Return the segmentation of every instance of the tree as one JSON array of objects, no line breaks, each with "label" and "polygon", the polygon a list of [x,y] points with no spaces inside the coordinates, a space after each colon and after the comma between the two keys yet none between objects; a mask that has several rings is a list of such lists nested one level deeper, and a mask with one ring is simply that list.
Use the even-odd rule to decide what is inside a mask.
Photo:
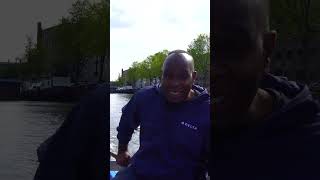
[{"label": "tree", "polygon": [[198,73],[198,76],[203,78],[205,85],[208,86],[209,84],[210,68],[209,70],[210,60],[210,38],[208,35],[204,34],[200,34],[196,39],[195,38],[188,47],[187,51],[193,56],[194,60],[195,68]]},{"label": "tree", "polygon": [[19,71],[19,75],[25,78],[32,77],[38,77],[45,73],[45,63],[43,60],[44,51],[43,50],[41,47],[37,48],[37,47],[33,41],[31,36],[27,36],[26,38],[27,40],[26,41],[24,57],[27,61],[27,64],[21,65],[18,67]]},{"label": "tree", "polygon": [[160,78],[161,76],[161,71],[163,63],[168,53],[168,50],[164,50],[161,52],[159,52],[153,55],[152,58],[151,64],[150,67],[151,77],[156,78],[156,77]]},{"label": "tree", "polygon": [[106,1],[102,0],[97,3],[91,3],[87,0],[77,0],[69,11],[69,17],[63,17],[60,22],[57,35],[60,58],[60,62],[56,62],[55,65],[58,67],[68,64],[73,64],[76,74],[76,78],[77,80],[82,69],[87,62],[88,58],[98,56],[100,60],[100,71],[99,80],[102,81],[105,68],[105,57],[109,57],[107,49],[107,43],[109,40],[108,34],[109,30],[109,19],[108,17],[109,13],[109,9]]},{"label": "tree", "polygon": [[319,33],[319,22],[320,13],[315,9],[318,9],[320,4],[319,1],[311,0],[282,0],[284,1],[270,0],[270,23],[272,29],[276,29],[279,34],[281,39],[300,39],[302,40],[306,38],[310,35],[314,35]]},{"label": "tree", "polygon": [[300,79],[302,81],[308,81],[309,77],[308,67],[310,64],[310,40],[319,38],[320,33],[320,15],[319,10],[320,6],[320,2],[316,0],[280,0],[282,1],[274,0],[270,0],[270,21],[271,29],[277,30],[280,44],[284,41],[293,40],[301,45],[302,51],[304,52],[300,58],[300,61],[296,62],[293,62],[295,68],[302,66],[303,68]]},{"label": "tree", "polygon": [[107,42],[109,42],[109,24],[110,18],[108,18],[109,13],[109,9],[107,6],[107,1],[103,0],[102,0],[96,4],[92,4],[89,8],[89,13],[88,17],[89,21],[88,28],[89,33],[87,33],[91,35],[91,41],[89,41],[88,48],[88,54],[97,55],[99,56],[100,60],[100,71],[99,80],[102,81],[104,71],[105,57],[109,57],[109,55],[107,49]]},{"label": "tree", "polygon": [[118,78],[116,82],[116,85],[119,86],[123,86],[125,82],[124,77],[122,77],[119,73]]},{"label": "tree", "polygon": [[[140,62],[134,62],[128,70],[127,76],[130,83],[133,84],[139,79],[147,79],[151,82],[153,78],[161,77],[162,72],[161,71],[163,63],[169,52],[168,50],[163,50],[147,57],[147,58]],[[209,66],[210,62],[210,39],[208,35],[204,34],[200,34],[189,46],[188,51],[193,57],[195,62],[195,67],[199,74],[201,74],[207,86],[209,85],[209,76],[210,70]],[[117,79],[120,80],[120,77]]]},{"label": "tree", "polygon": [[137,73],[136,68],[132,67],[130,67],[127,72],[127,79],[130,85],[134,85],[134,84],[138,78],[137,77]]}]

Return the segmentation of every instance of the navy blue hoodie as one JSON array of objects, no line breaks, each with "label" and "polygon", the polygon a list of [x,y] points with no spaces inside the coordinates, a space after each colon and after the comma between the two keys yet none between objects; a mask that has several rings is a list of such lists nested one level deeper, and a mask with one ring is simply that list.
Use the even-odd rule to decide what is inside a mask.
[{"label": "navy blue hoodie", "polygon": [[108,118],[107,104],[109,96],[109,91],[108,84],[102,84],[95,90],[91,92],[78,103],[72,110],[64,122],[58,129],[55,134],[50,137],[44,142],[40,146],[37,150],[38,159],[40,163],[35,174],[34,180],[106,180],[108,172],[106,171],[107,163],[106,164],[107,156],[106,146],[107,148],[108,146],[106,139],[108,136],[107,126]]},{"label": "navy blue hoodie", "polygon": [[208,151],[210,116],[209,96],[206,90],[198,86],[193,86],[194,90],[199,93],[195,98],[180,104],[171,104],[167,102],[159,86],[144,88],[135,94],[123,109],[122,116],[118,128],[118,138],[120,144],[127,144],[130,140],[134,129],[140,125],[140,146],[138,151],[133,157],[132,166],[137,175],[138,179],[159,179],[174,180],[178,179],[191,180],[203,178],[206,170],[206,160],[208,160]]},{"label": "navy blue hoodie", "polygon": [[319,107],[318,102],[314,100],[307,86],[290,81],[285,78],[276,77],[270,74],[266,74],[261,84],[261,88],[267,90],[275,99],[275,110],[260,125],[253,128],[249,128],[232,137],[215,137],[213,142],[212,161],[212,171],[211,175],[215,180],[254,179],[264,180],[277,179],[320,179],[320,124]]}]

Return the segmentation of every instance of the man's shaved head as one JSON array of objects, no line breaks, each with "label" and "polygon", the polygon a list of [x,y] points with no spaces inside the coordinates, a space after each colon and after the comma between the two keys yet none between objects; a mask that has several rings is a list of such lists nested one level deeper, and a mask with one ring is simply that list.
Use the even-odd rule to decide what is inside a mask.
[{"label": "man's shaved head", "polygon": [[163,64],[162,70],[164,70],[165,66],[172,64],[172,61],[180,61],[188,64],[188,65],[193,73],[194,69],[194,61],[192,56],[187,52],[183,50],[176,50],[169,52],[168,55]]}]

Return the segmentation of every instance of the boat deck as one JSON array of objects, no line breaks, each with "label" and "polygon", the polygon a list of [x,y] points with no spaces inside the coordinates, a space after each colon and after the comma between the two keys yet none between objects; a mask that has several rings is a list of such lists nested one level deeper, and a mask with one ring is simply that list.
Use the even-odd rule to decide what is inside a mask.
[{"label": "boat deck", "polygon": [[[117,164],[115,161],[110,161],[110,171],[118,171],[122,168],[124,167],[121,167],[118,165]],[[208,180],[210,180],[210,177],[205,178]]]}]

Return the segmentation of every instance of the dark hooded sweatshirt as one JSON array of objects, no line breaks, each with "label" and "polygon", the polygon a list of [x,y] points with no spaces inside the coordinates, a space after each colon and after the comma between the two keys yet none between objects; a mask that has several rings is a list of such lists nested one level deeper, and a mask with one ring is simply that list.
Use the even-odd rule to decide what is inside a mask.
[{"label": "dark hooded sweatshirt", "polygon": [[210,173],[213,179],[218,180],[252,179],[263,180],[286,179],[309,179],[320,179],[320,124],[319,107],[318,102],[314,100],[307,86],[290,81],[285,78],[276,77],[270,74],[266,74],[262,82],[261,88],[268,91],[275,99],[273,112],[259,125],[245,129],[241,132],[233,136],[225,137],[217,135],[214,138],[212,156],[212,172]]},{"label": "dark hooded sweatshirt", "polygon": [[209,96],[206,90],[198,86],[192,88],[199,94],[189,101],[178,104],[171,104],[167,102],[159,86],[155,86],[146,88],[137,92],[123,109],[122,116],[118,128],[118,138],[120,144],[127,144],[130,140],[134,129],[140,125],[140,146],[138,152],[133,156],[132,167],[137,175],[137,179],[168,180],[174,180],[178,179],[191,180],[204,178],[206,167],[207,153],[210,124]]},{"label": "dark hooded sweatshirt", "polygon": [[37,150],[38,158],[40,163],[35,175],[34,180],[106,180],[108,172],[106,171],[107,163],[107,142],[108,133],[107,128],[108,117],[109,117],[107,108],[109,89],[107,84],[103,84],[80,101],[73,109],[56,133],[46,140]]}]

